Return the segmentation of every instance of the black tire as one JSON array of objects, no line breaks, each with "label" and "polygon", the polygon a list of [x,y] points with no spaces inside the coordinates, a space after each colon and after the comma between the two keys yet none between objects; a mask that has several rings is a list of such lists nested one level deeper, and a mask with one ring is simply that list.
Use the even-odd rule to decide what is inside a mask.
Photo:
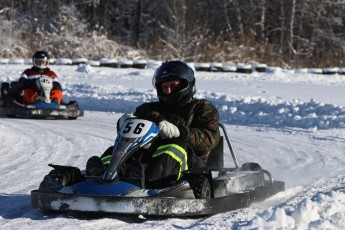
[{"label": "black tire", "polygon": [[212,195],[212,190],[211,186],[210,181],[206,175],[199,175],[201,176],[193,177],[195,178],[189,180],[190,185],[194,193],[195,198],[200,199],[207,199],[212,198],[213,194]]},{"label": "black tire", "polygon": [[68,120],[75,120],[79,117],[68,117]]},{"label": "black tire", "polygon": [[9,83],[7,82],[2,82],[1,85],[1,92],[0,96],[1,98],[5,98],[9,93]]},{"label": "black tire", "polygon": [[261,166],[257,163],[253,162],[247,162],[249,163],[244,163],[241,168],[241,171],[262,171],[262,170]]},{"label": "black tire", "polygon": [[17,115],[10,114],[5,115],[9,118],[15,118],[16,116]]},{"label": "black tire", "polygon": [[67,213],[69,211],[54,210],[42,210],[43,214],[44,214],[51,217],[52,216],[59,216],[59,215]]},{"label": "black tire", "polygon": [[198,198],[204,199],[208,199],[212,197],[212,192],[210,182],[207,177],[205,177],[202,183],[200,197]]}]

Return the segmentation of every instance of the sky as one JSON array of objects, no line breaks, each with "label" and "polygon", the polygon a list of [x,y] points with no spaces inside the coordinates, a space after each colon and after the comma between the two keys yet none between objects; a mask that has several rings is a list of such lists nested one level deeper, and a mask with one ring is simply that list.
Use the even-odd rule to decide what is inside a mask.
[{"label": "sky", "polygon": [[[102,154],[116,139],[116,120],[124,113],[134,112],[135,107],[144,102],[156,101],[156,93],[152,85],[152,76],[159,63],[151,61],[146,69],[97,67],[88,65],[50,65],[51,69],[58,74],[66,100],[76,100],[85,111],[85,115],[75,120],[44,120],[0,118],[0,170],[1,174],[0,199],[0,224],[3,229],[187,229],[339,229],[345,229],[345,101],[343,95],[345,91],[345,75],[336,74],[332,75],[312,74],[304,70],[286,70],[270,66],[266,72],[246,74],[231,72],[196,72],[197,98],[207,98],[219,109],[221,122],[225,125],[240,164],[247,162],[256,162],[271,173],[274,179],[286,182],[286,190],[262,202],[256,203],[246,208],[202,218],[154,218],[142,216],[127,216],[104,214],[66,213],[44,213],[40,210],[31,208],[29,191],[37,189],[44,176],[50,171],[49,163],[74,166],[84,168],[89,157]],[[0,81],[14,81],[30,65],[20,64],[1,64],[0,69]],[[225,166],[233,166],[229,152],[225,152]]]}]

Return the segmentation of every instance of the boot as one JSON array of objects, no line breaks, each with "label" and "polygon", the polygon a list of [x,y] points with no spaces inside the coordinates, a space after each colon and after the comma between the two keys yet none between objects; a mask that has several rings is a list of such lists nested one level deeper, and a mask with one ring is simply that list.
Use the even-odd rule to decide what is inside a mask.
[{"label": "boot", "polygon": [[89,158],[86,165],[86,175],[89,176],[100,176],[105,172],[105,168],[101,160],[98,156],[94,156],[90,158]]}]

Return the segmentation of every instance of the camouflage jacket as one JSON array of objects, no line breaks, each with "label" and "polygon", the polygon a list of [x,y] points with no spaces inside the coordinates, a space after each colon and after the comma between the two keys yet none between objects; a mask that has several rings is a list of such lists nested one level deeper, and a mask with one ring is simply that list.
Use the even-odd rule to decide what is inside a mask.
[{"label": "camouflage jacket", "polygon": [[180,133],[180,137],[185,139],[187,142],[193,149],[198,157],[206,158],[208,153],[216,146],[220,138],[219,127],[219,113],[213,104],[207,100],[203,99],[197,99],[193,98],[190,102],[179,107],[167,107],[158,102],[145,103],[136,108],[134,115],[140,118],[149,120],[156,123],[163,120],[166,120],[176,125],[179,129]]}]

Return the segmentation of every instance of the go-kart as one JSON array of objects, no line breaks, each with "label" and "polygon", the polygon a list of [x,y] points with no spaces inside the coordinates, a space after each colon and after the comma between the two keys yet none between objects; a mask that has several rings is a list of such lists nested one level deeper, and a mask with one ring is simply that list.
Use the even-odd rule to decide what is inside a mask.
[{"label": "go-kart", "polygon": [[[256,163],[245,163],[240,167],[232,147],[224,125],[220,124],[223,134],[220,141],[210,154],[206,168],[194,168],[183,172],[182,179],[173,185],[161,188],[147,188],[144,181],[138,182],[129,178],[121,177],[119,170],[129,157],[141,150],[149,143],[155,140],[160,130],[154,123],[146,120],[133,118],[135,119],[127,119],[118,133],[113,148],[109,167],[100,176],[89,176],[85,171],[73,166],[49,165],[54,168],[49,174],[45,176],[38,189],[31,191],[31,199],[32,207],[47,211],[57,211],[66,212],[70,211],[91,212],[100,212],[116,214],[127,214],[153,216],[200,216],[216,214],[246,207],[254,202],[263,200],[285,189],[285,183],[281,181],[275,181],[269,172],[263,169]],[[224,168],[224,154],[223,147],[225,138],[227,144],[234,163],[234,167]]]},{"label": "go-kart", "polygon": [[[25,104],[23,101],[22,92],[16,93],[10,93],[13,91],[10,89],[15,88],[17,81],[9,82],[1,82],[0,107],[0,115],[4,115],[10,118],[20,117],[23,118],[42,118],[65,119],[69,119],[73,120],[79,117],[84,115],[84,110],[80,110],[78,103],[75,101],[63,101],[59,104],[55,102],[50,101],[49,96],[52,84],[52,80],[47,77],[42,77],[38,80],[42,86],[42,93],[45,97],[45,99],[41,101],[38,101],[32,104]],[[48,87],[44,88],[47,85],[43,85],[48,81]]]}]

